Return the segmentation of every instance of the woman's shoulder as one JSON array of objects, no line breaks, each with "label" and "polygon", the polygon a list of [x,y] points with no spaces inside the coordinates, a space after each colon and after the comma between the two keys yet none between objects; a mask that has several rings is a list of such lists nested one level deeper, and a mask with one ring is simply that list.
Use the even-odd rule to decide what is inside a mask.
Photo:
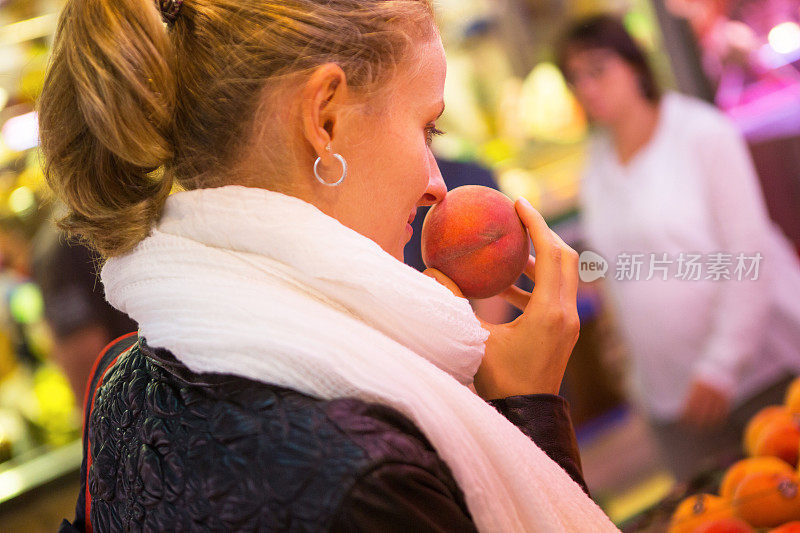
[{"label": "woman's shoulder", "polygon": [[192,373],[166,350],[152,349],[141,339],[117,357],[98,385],[89,425],[92,465],[87,478],[92,496],[92,512],[112,523],[120,518],[151,520],[158,530],[175,519],[219,529],[245,529],[269,521],[267,529],[286,529],[287,524],[304,524],[305,529],[327,529],[349,489],[364,477],[386,465],[405,464],[434,474],[449,484],[452,479],[428,441],[409,419],[392,408],[352,398],[325,400],[282,387],[228,375]]},{"label": "woman's shoulder", "polygon": [[365,458],[375,460],[396,456],[411,459],[419,455],[423,450],[433,450],[431,444],[411,420],[392,407],[351,397],[345,398],[325,399],[306,394],[290,388],[233,375],[193,373],[166,350],[150,348],[143,339],[137,345],[147,364],[160,368],[156,373],[172,382],[180,394],[190,400],[193,395],[210,409],[219,409],[218,405],[238,409],[262,419],[277,418],[281,420],[291,420],[299,436],[320,431],[334,432],[361,449]]},{"label": "woman's shoulder", "polygon": [[613,147],[612,142],[607,131],[598,127],[593,127],[590,131],[586,138],[583,149],[583,161],[581,169],[581,179],[584,184],[590,183],[605,172],[606,167],[613,162]]},{"label": "woman's shoulder", "polygon": [[724,113],[712,104],[694,96],[668,90],[663,96],[665,107],[668,111],[674,129],[678,130],[681,138],[691,138],[693,133],[702,135],[706,137],[735,130],[733,123]]}]

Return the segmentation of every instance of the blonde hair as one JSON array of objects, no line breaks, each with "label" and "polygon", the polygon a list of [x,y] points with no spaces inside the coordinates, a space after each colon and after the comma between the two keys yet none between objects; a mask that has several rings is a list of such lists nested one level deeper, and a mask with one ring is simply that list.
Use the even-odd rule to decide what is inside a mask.
[{"label": "blonde hair", "polygon": [[39,104],[40,135],[48,184],[68,208],[68,215],[58,223],[68,234],[82,238],[107,258],[127,252],[149,233],[174,185],[187,189],[225,185],[219,182],[240,156],[243,140],[248,138],[260,113],[257,107],[265,89],[278,89],[280,79],[293,74],[307,74],[323,63],[335,62],[344,70],[349,87],[363,91],[382,82],[408,49],[414,35],[433,31],[433,11],[429,0],[184,0],[175,22],[167,29],[153,0],[68,0],[58,23],[51,60]]}]

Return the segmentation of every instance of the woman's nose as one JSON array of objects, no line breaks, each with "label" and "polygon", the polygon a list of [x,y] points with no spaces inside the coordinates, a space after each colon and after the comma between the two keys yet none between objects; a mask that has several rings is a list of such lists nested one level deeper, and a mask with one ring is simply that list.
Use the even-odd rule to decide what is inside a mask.
[{"label": "woman's nose", "polygon": [[427,188],[418,206],[428,206],[437,204],[443,200],[447,192],[447,187],[443,179],[437,163],[433,159]]}]

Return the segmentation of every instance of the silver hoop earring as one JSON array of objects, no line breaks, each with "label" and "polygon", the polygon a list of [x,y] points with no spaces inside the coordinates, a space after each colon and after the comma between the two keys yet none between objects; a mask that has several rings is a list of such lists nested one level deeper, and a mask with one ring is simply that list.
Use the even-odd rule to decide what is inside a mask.
[{"label": "silver hoop earring", "polygon": [[[347,174],[347,164],[343,156],[337,153],[333,153],[332,156],[337,159],[338,159],[342,166],[342,174],[340,178],[335,182],[329,183],[323,180],[318,171],[318,167],[321,161],[321,157],[318,157],[315,162],[313,168],[314,174],[318,181],[323,184],[327,186],[336,186],[340,184],[345,178]],[[330,151],[330,146],[328,146],[326,150]]]}]

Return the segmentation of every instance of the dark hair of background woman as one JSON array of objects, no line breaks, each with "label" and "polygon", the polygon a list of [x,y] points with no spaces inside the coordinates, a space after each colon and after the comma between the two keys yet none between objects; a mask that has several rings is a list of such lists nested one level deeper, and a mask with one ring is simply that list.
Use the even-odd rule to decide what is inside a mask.
[{"label": "dark hair of background woman", "polygon": [[609,50],[617,55],[629,64],[639,75],[644,96],[652,102],[657,102],[660,98],[661,92],[644,52],[625,28],[619,17],[609,14],[601,14],[579,20],[568,27],[562,36],[556,48],[557,64],[565,78],[569,81],[569,75],[565,65],[570,54],[582,51],[602,49]]}]

